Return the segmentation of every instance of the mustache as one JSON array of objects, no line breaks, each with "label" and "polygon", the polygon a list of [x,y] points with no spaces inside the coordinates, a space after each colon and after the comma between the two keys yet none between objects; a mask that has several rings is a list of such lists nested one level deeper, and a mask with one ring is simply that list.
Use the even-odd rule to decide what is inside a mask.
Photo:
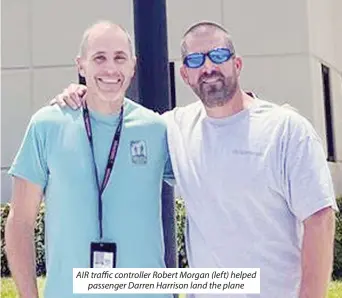
[{"label": "mustache", "polygon": [[210,74],[202,74],[199,78],[199,82],[201,83],[206,80],[209,79],[214,78],[218,78],[223,80],[224,78],[224,76],[219,72],[215,71]]}]

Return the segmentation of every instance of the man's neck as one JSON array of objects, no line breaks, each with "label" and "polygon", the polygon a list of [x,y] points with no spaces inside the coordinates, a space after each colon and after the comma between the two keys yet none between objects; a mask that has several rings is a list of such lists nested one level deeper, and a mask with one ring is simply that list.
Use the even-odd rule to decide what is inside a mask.
[{"label": "man's neck", "polygon": [[228,117],[236,114],[240,112],[245,109],[249,108],[253,100],[253,97],[244,92],[240,89],[238,89],[236,93],[234,95],[227,103],[222,106],[215,107],[211,108],[205,106],[206,112],[209,117],[218,119]]},{"label": "man's neck", "polygon": [[101,114],[106,115],[118,114],[120,111],[124,101],[124,97],[121,97],[115,100],[111,101],[106,101],[93,97],[95,96],[86,95],[85,98],[88,108],[97,112]]}]

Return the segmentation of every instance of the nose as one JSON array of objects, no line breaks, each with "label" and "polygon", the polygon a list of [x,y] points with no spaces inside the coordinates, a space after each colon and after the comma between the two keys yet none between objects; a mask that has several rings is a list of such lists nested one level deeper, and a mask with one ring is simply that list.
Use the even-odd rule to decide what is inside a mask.
[{"label": "nose", "polygon": [[103,69],[106,73],[108,75],[113,75],[117,72],[118,68],[118,67],[114,60],[110,59],[108,59],[104,65],[103,63]]},{"label": "nose", "polygon": [[210,74],[215,71],[216,71],[217,67],[217,65],[212,62],[209,58],[209,57],[206,56],[205,59],[205,61],[202,67],[202,72],[205,73]]},{"label": "nose", "polygon": [[105,71],[107,75],[109,75],[110,76],[115,74],[116,73],[116,69],[114,67],[110,66],[111,67],[107,67]]},{"label": "nose", "polygon": [[110,76],[110,75],[114,75],[117,71],[117,67],[116,67],[115,63],[107,63],[107,64],[104,70],[105,70],[106,74]]}]

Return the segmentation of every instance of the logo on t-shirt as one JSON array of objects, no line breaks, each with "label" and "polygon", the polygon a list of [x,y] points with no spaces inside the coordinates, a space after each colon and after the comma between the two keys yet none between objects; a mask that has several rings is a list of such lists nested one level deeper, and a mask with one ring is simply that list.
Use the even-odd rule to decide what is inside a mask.
[{"label": "logo on t-shirt", "polygon": [[236,149],[231,152],[234,154],[241,155],[245,155],[256,156],[260,157],[264,154],[261,152],[254,151],[248,150],[240,150]]},{"label": "logo on t-shirt", "polygon": [[148,163],[147,162],[147,153],[146,142],[142,140],[138,140],[136,141],[131,141],[130,146],[131,155],[132,161],[134,164],[140,164],[140,165]]}]

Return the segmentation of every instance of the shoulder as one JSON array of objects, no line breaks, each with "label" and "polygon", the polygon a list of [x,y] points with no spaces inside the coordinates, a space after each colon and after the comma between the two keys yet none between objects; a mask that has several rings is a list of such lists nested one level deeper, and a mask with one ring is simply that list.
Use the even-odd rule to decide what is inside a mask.
[{"label": "shoulder", "polygon": [[163,117],[158,113],[152,110],[145,107],[138,103],[126,98],[125,100],[125,104],[124,106],[126,110],[125,115],[128,124],[129,123],[133,123],[142,126],[149,126],[158,127],[166,129],[166,123]]},{"label": "shoulder", "polygon": [[50,138],[54,138],[55,134],[61,129],[74,127],[70,124],[72,124],[79,121],[80,117],[82,117],[82,109],[74,110],[68,107],[62,108],[56,105],[52,106],[46,106],[41,108],[34,113],[31,117],[27,128],[27,132],[31,132],[31,135],[43,139]]},{"label": "shoulder", "polygon": [[284,134],[293,139],[300,141],[304,139],[309,138],[320,140],[320,138],[316,132],[315,129],[309,119],[300,114],[300,112],[293,107],[289,105],[280,105],[263,100],[258,99],[258,103],[253,112],[253,116],[263,116],[263,121],[264,120],[271,125],[280,129]]},{"label": "shoulder", "polygon": [[32,115],[31,120],[31,124],[37,126],[42,126],[59,125],[65,122],[73,121],[74,119],[79,117],[81,114],[81,109],[76,110],[72,110],[72,109],[68,107],[62,108],[56,105],[52,106],[46,106],[41,108]]},{"label": "shoulder", "polygon": [[167,112],[163,114],[163,118],[164,118],[168,125],[176,125],[182,127],[190,125],[195,122],[197,121],[197,120],[200,116],[203,109],[203,104],[199,101],[195,102],[183,107],[177,107],[172,110]]}]

